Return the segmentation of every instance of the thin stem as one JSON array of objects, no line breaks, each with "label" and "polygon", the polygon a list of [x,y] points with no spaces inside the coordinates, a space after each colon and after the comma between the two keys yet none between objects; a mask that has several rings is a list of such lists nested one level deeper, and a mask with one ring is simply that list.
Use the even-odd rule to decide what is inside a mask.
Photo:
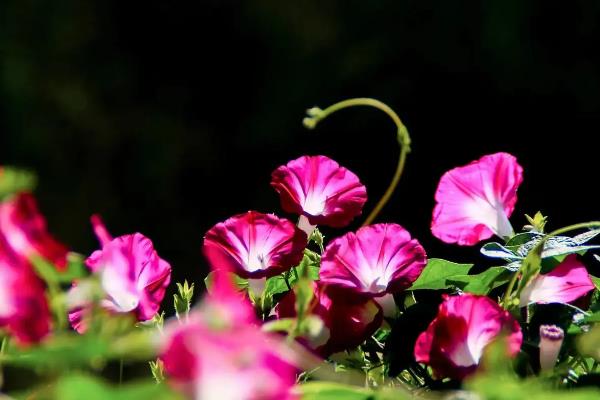
[{"label": "thin stem", "polygon": [[4,380],[3,368],[2,363],[2,357],[4,354],[9,340],[7,336],[6,336],[2,338],[2,340],[0,348],[0,390],[3,386]]},{"label": "thin stem", "polygon": [[283,276],[285,282],[288,289],[288,290],[292,290],[291,286],[290,286],[288,278],[288,274],[286,273],[284,273]]},{"label": "thin stem", "polygon": [[554,231],[550,233],[545,237],[542,240],[542,242],[546,240],[550,237],[559,235],[568,232],[575,230],[587,228],[598,227],[600,227],[600,221],[590,221],[588,222],[580,223],[561,228]]},{"label": "thin stem", "polygon": [[122,385],[123,381],[123,378],[124,362],[122,358],[119,361],[119,385]]},{"label": "thin stem", "polygon": [[308,112],[309,117],[306,117],[303,122],[307,128],[312,129],[316,126],[318,122],[324,119],[331,114],[342,109],[357,106],[369,106],[380,110],[387,114],[393,121],[397,127],[397,139],[400,146],[400,153],[395,173],[387,189],[374,208],[362,224],[364,226],[372,223],[389,200],[396,188],[404,170],[407,155],[410,151],[411,140],[407,129],[398,116],[391,108],[384,103],[375,99],[369,98],[355,98],[342,101],[330,106],[323,110],[316,108],[309,109]]}]

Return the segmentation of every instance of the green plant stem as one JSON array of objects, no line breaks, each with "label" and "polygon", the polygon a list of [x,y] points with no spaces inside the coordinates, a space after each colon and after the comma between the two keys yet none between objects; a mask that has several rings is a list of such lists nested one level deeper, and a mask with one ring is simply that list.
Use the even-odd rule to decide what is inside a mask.
[{"label": "green plant stem", "polygon": [[4,355],[9,340],[7,336],[6,336],[2,338],[2,340],[0,348],[0,390],[3,386],[4,380],[3,368],[2,363],[2,358]]},{"label": "green plant stem", "polygon": [[410,151],[411,140],[407,129],[398,116],[391,108],[384,103],[378,100],[370,98],[355,98],[342,101],[334,104],[323,110],[316,108],[308,110],[309,117],[304,118],[304,124],[308,129],[313,129],[317,123],[336,111],[351,107],[360,106],[366,106],[373,107],[382,111],[388,115],[393,121],[397,128],[397,139],[400,146],[400,153],[395,173],[387,189],[381,198],[362,224],[364,226],[372,223],[389,200],[396,188],[404,170],[407,155]]},{"label": "green plant stem", "polygon": [[122,385],[123,381],[123,378],[124,362],[122,358],[119,361],[119,385]]}]

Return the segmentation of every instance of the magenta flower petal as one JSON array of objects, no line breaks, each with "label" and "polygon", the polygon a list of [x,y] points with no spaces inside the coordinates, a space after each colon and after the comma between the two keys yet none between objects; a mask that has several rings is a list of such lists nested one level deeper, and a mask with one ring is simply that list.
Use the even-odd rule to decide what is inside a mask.
[{"label": "magenta flower petal", "polygon": [[590,277],[584,264],[580,262],[576,255],[572,254],[567,257],[557,266],[550,272],[546,274],[541,274],[534,278],[522,292],[520,299],[520,305],[523,307],[531,303],[545,304],[546,303],[569,303],[574,301],[593,290],[595,287]]},{"label": "magenta flower petal", "polygon": [[376,224],[361,228],[355,233],[350,232],[330,242],[323,254],[320,272],[320,278],[322,282],[330,285],[346,287],[371,296],[381,296],[408,288],[418,277],[426,265],[426,252],[416,239],[412,239],[409,233],[402,226],[395,224]]},{"label": "magenta flower petal", "polygon": [[353,218],[360,214],[367,199],[366,188],[360,182],[357,176],[328,157],[322,156],[304,156],[276,169],[272,174],[271,186],[280,194],[282,208],[288,212],[304,215],[312,225],[325,225],[335,227],[342,227],[348,225]]},{"label": "magenta flower petal", "polygon": [[[321,318],[324,324],[323,332],[314,338],[308,338],[307,345],[322,356],[326,357],[337,352],[354,348],[358,346],[377,331],[383,320],[383,312],[378,303],[368,297],[362,296],[351,290],[335,290],[316,281],[314,285],[315,295],[311,308],[311,313]],[[275,311],[278,318],[290,318],[296,316],[294,291],[289,291],[278,304]]]},{"label": "magenta flower petal", "polygon": [[0,204],[0,237],[3,237],[7,247],[14,253],[28,262],[34,256],[42,257],[51,262],[60,270],[66,267],[67,248],[58,242],[48,233],[45,219],[39,211],[34,197],[28,193],[21,193]]},{"label": "magenta flower petal", "polygon": [[483,354],[485,347],[502,334],[508,335],[508,352],[512,357],[519,352],[522,341],[522,332],[519,324],[510,314],[489,298],[470,294],[466,294],[458,296],[445,296],[444,301],[440,306],[438,314],[426,330],[418,338],[415,345],[415,355],[416,361],[431,366],[435,374],[439,378],[447,377],[457,379],[461,379],[475,371]]},{"label": "magenta flower petal", "polygon": [[523,170],[514,156],[506,153],[498,153],[484,156],[480,159],[465,166],[455,168],[445,173],[440,180],[435,196],[436,204],[434,210],[431,228],[433,235],[447,243],[457,243],[461,245],[473,245],[480,241],[487,239],[495,234],[501,237],[507,237],[513,235],[513,230],[508,219],[512,213],[517,199],[516,192],[522,181]]},{"label": "magenta flower petal", "polygon": [[50,332],[51,316],[45,294],[45,289],[43,284],[28,264],[24,263],[22,259],[6,248],[6,243],[0,243],[0,329],[4,328],[17,339],[18,344],[25,345],[41,341]]},{"label": "magenta flower petal", "polygon": [[[98,216],[92,217],[92,222],[103,248],[94,252],[85,262],[91,270],[100,274],[102,286],[106,294],[106,298],[101,303],[105,308],[114,312],[133,312],[139,321],[146,321],[152,318],[159,309],[167,287],[170,282],[171,270],[169,263],[159,257],[150,239],[139,233],[125,235],[112,239]],[[76,321],[81,320],[81,309],[77,308],[70,311],[70,321],[81,327]]]},{"label": "magenta flower petal", "polygon": [[180,390],[191,399],[214,400],[271,400],[292,398],[292,388],[295,384],[297,370],[293,363],[294,359],[278,337],[263,332],[255,319],[247,311],[253,309],[246,299],[241,298],[227,278],[228,273],[222,273],[215,278],[218,293],[213,291],[200,307],[192,312],[188,321],[181,324],[176,322],[166,327],[167,339],[160,356],[171,384]]},{"label": "magenta flower petal", "polygon": [[296,265],[301,261],[307,241],[307,235],[288,220],[279,218],[271,214],[264,214],[253,211],[249,211],[217,224],[205,234],[203,251],[213,269],[224,269],[235,273],[244,278],[257,278],[270,277],[281,273]]}]

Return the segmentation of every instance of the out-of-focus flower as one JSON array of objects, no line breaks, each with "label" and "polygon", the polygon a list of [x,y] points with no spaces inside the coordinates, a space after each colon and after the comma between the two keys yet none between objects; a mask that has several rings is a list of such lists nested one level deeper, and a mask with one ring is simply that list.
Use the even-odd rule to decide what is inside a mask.
[{"label": "out-of-focus flower", "polygon": [[402,226],[395,224],[376,224],[361,228],[355,233],[350,232],[330,242],[323,254],[320,272],[321,281],[329,285],[348,288],[370,296],[382,296],[388,293],[394,293],[407,288],[416,280],[426,265],[426,252],[416,239],[412,239],[409,233]]},{"label": "out-of-focus flower", "polygon": [[271,277],[279,274],[298,264],[302,259],[307,242],[307,235],[291,222],[271,214],[264,214],[253,211],[232,217],[223,222],[217,224],[205,234],[203,250],[205,255],[213,269],[221,269],[231,271],[244,278],[258,278]]},{"label": "out-of-focus flower", "polygon": [[[94,252],[86,261],[86,265],[94,272],[100,274],[102,287],[106,296],[101,302],[102,306],[108,310],[119,313],[134,313],[138,321],[146,321],[151,319],[158,311],[171,277],[171,268],[169,263],[159,257],[150,239],[139,233],[124,235],[113,239],[108,232],[98,216],[93,216],[92,223],[96,234],[103,248]],[[74,328],[81,332],[86,328],[80,323],[82,314],[86,308],[83,304],[83,309],[78,307],[71,310],[69,317]],[[75,286],[72,290],[76,291],[79,287]]]},{"label": "out-of-focus flower", "polygon": [[[314,295],[310,308],[310,313],[320,318],[323,322],[323,328],[313,337],[306,338],[307,345],[321,355],[325,357],[340,351],[355,348],[376,332],[383,320],[383,312],[378,303],[367,297],[359,295],[349,290],[335,290],[319,282],[313,282]],[[296,299],[294,292],[290,291],[282,299],[276,307],[275,312],[278,318],[287,318],[296,317],[295,303]]]},{"label": "out-of-focus flower", "polygon": [[431,228],[433,235],[447,243],[456,243],[460,245],[473,245],[494,235],[502,237],[510,237],[513,233],[513,229],[508,219],[513,212],[517,198],[516,192],[522,181],[523,170],[514,156],[506,153],[489,154],[465,166],[455,168],[445,173],[440,180],[435,196],[436,204],[433,213]]},{"label": "out-of-focus flower", "polygon": [[520,302],[521,308],[531,303],[545,304],[548,303],[567,303],[572,302],[592,291],[595,287],[590,277],[584,264],[578,260],[577,255],[571,254],[564,259],[561,263],[548,273],[536,276],[522,292],[520,298]]},{"label": "out-of-focus flower", "polygon": [[438,314],[426,330],[419,336],[415,345],[415,355],[416,361],[431,366],[436,377],[442,378],[447,377],[457,379],[461,379],[473,372],[477,368],[485,348],[500,335],[507,335],[508,354],[512,356],[517,354],[522,343],[522,332],[519,324],[510,314],[489,298],[470,294],[466,294],[458,296],[445,296],[443,303],[440,305]]},{"label": "out-of-focus flower", "polygon": [[33,257],[41,257],[52,263],[60,270],[66,267],[67,248],[54,239],[47,231],[46,222],[43,216],[39,211],[34,197],[28,193],[21,193],[13,196],[0,204],[0,236],[11,251],[23,259],[29,261]]},{"label": "out-of-focus flower", "polygon": [[45,289],[43,284],[27,263],[6,247],[6,243],[0,237],[0,328],[4,328],[17,339],[18,343],[25,345],[38,342],[44,338],[50,331],[51,317],[45,294]]},{"label": "out-of-focus flower", "polygon": [[[180,325],[177,321],[167,329],[168,337],[161,356],[168,377],[171,383],[191,399],[200,400],[264,400],[293,399],[291,389],[295,383],[297,370],[293,363],[293,358],[286,353],[290,351],[284,346],[279,337],[263,332],[249,312],[252,308],[247,299],[243,298],[231,287],[232,283],[223,277],[217,291],[213,290],[200,309],[192,311],[189,320]],[[217,271],[217,275],[226,273]]]},{"label": "out-of-focus flower", "polygon": [[325,225],[335,227],[342,227],[348,225],[353,218],[360,214],[367,199],[366,188],[360,182],[356,175],[329,158],[324,156],[303,156],[276,169],[272,174],[271,186],[280,194],[282,208],[287,212],[296,213],[307,218],[310,225]]}]

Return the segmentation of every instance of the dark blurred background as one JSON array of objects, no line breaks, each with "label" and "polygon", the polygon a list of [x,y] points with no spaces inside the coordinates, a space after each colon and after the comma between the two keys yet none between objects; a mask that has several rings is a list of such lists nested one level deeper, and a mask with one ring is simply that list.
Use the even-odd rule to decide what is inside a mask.
[{"label": "dark blurred background", "polygon": [[[422,242],[431,256],[464,261],[477,254],[477,249],[443,245],[428,232],[435,188],[442,172],[491,152],[506,151],[516,154],[526,173],[512,222],[519,229],[525,222],[523,213],[545,212],[552,228],[599,217],[597,196],[598,149],[595,144],[600,120],[600,2],[578,1],[368,1],[227,1],[153,1],[3,0],[0,6],[0,163],[33,168],[41,177],[37,195],[53,233],[72,248],[87,255],[98,246],[88,223],[91,213],[101,213],[113,235],[139,231],[152,238],[160,255],[172,263],[176,282],[188,278],[199,283],[208,268],[200,252],[203,233],[218,221],[250,209],[281,214],[278,197],[269,185],[272,169],[304,154],[327,154],[355,172],[367,186],[370,197],[365,216],[389,183],[398,155],[393,124],[378,110],[357,109],[341,112],[323,122],[313,133],[302,128],[304,109],[316,105],[323,107],[347,97],[370,96],[386,102],[398,112],[411,132],[414,144],[398,191],[379,219],[401,223]],[[343,231],[325,230],[329,238]]]}]

